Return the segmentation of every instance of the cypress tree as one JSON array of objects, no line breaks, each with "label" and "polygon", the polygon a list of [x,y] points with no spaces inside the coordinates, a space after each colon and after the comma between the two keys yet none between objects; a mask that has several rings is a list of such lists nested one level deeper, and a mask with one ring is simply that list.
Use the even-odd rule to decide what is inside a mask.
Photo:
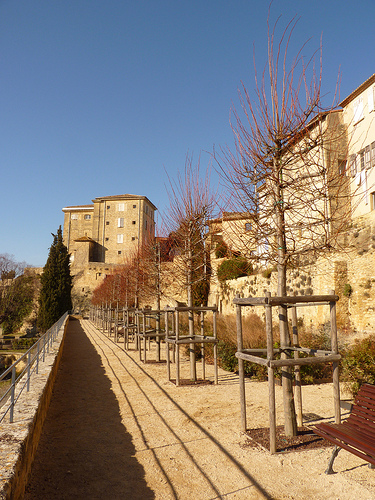
[{"label": "cypress tree", "polygon": [[50,248],[49,255],[41,277],[41,290],[39,300],[39,306],[38,325],[41,330],[45,331],[53,325],[66,311],[72,308],[71,294],[72,282],[72,278],[70,272],[70,264],[68,251],[62,240],[61,225],[57,231],[57,235],[53,235],[53,243]]}]

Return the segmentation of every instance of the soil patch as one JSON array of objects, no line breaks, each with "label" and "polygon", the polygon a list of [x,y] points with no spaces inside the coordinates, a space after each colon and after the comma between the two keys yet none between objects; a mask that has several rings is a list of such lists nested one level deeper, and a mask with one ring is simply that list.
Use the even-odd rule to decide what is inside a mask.
[{"label": "soil patch", "polygon": [[[291,452],[302,451],[319,448],[334,447],[331,443],[324,439],[316,435],[310,427],[303,427],[298,429],[298,436],[288,437],[285,434],[283,426],[277,426],[276,431],[276,448],[277,452]],[[268,451],[270,447],[270,431],[268,427],[251,429],[246,432],[249,439],[243,446],[246,447],[260,447]]]}]

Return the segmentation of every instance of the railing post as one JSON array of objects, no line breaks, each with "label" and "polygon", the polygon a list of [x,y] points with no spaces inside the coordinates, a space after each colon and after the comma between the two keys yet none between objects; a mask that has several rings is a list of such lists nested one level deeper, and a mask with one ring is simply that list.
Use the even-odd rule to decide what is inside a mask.
[{"label": "railing post", "polygon": [[43,362],[45,362],[45,349],[46,351],[45,347],[46,343],[45,339],[46,340],[44,336],[43,341]]},{"label": "railing post", "polygon": [[40,349],[40,340],[38,340],[37,344],[37,348],[36,365],[36,374],[38,374],[39,365]]},{"label": "railing post", "polygon": [[13,423],[14,408],[15,394],[16,371],[16,367],[14,365],[12,369],[11,389],[11,396],[10,415],[10,423]]},{"label": "railing post", "polygon": [[29,392],[30,386],[30,375],[31,357],[31,352],[30,350],[28,354],[27,369],[27,392]]}]

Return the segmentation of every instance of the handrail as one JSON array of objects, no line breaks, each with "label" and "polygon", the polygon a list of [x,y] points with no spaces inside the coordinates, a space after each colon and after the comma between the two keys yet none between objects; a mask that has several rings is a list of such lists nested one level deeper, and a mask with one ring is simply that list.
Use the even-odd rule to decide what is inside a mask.
[{"label": "handrail", "polygon": [[[68,310],[44,335],[40,337],[38,341],[6,370],[0,376],[0,382],[4,380],[7,375],[11,374],[11,382],[10,386],[0,398],[0,405],[1,409],[0,424],[9,412],[9,422],[13,424],[14,409],[21,394],[26,387],[27,393],[30,389],[30,385],[31,377],[34,372],[38,375],[39,365],[40,361],[44,362],[45,358],[57,337],[60,329],[63,325],[69,313]],[[23,361],[25,362],[25,366],[21,372],[17,375],[17,365]],[[26,373],[26,377],[22,384],[20,382]],[[10,395],[10,401],[6,407],[5,405]],[[18,390],[16,395],[16,385]]]}]

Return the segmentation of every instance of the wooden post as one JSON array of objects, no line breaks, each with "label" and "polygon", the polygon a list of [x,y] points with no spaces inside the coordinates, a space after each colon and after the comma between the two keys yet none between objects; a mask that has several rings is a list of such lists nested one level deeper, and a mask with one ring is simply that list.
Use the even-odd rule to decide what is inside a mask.
[{"label": "wooden post", "polygon": [[176,322],[175,326],[176,338],[176,386],[180,386],[180,369],[179,342],[178,344],[179,336],[179,313],[180,312],[176,311]]},{"label": "wooden post", "polygon": [[[339,362],[334,360],[333,365],[333,382],[334,400],[335,422],[337,424],[341,423],[340,399],[339,376]],[[331,333],[331,349],[334,354],[338,354],[337,328],[336,317],[336,301],[332,301],[330,304],[330,311]],[[334,296],[334,290],[330,293]]]},{"label": "wooden post", "polygon": [[[245,391],[244,368],[244,360],[240,358],[238,359],[239,377],[240,398],[241,410],[241,426],[243,431],[246,432],[246,398]],[[237,333],[237,351],[242,353],[243,347],[242,321],[241,307],[240,305],[236,305],[236,311]]]},{"label": "wooden post", "polygon": [[161,357],[161,336],[160,338],[161,330],[160,310],[160,307],[156,312],[156,361],[160,363]]},{"label": "wooden post", "polygon": [[[175,324],[176,326],[176,320],[175,313],[172,313],[171,322],[172,337],[176,335],[176,329]],[[172,362],[175,363],[176,363],[176,345],[174,344],[172,344]]]},{"label": "wooden post", "polygon": [[[276,415],[275,392],[275,385],[274,368],[270,366],[268,368],[268,377],[269,399],[269,414],[270,436],[270,453],[276,453]],[[273,343],[272,320],[272,306],[267,304],[265,307],[266,331],[267,341],[267,360],[269,361],[273,359]],[[266,297],[271,297],[271,292],[266,292]]]},{"label": "wooden post", "polygon": [[[214,345],[214,371],[215,383],[217,386],[218,382],[218,371],[217,352],[218,348],[217,347],[217,342],[215,342]],[[217,311],[216,309],[213,313],[213,332],[215,340],[217,339]]]},{"label": "wooden post", "polygon": [[[205,354],[204,343],[202,343],[201,346],[202,366],[202,379],[205,380]],[[200,324],[201,336],[204,336],[204,313],[205,312],[201,311],[200,316]]]},{"label": "wooden post", "polygon": [[169,336],[169,315],[167,310],[165,310],[165,339],[166,351],[166,355],[167,373],[168,381],[170,381],[170,361],[169,344],[168,340]]},{"label": "wooden post", "polygon": [[[301,369],[300,365],[296,365],[294,369],[295,377],[295,393],[297,421],[297,426],[302,427],[303,425],[303,420],[302,399],[301,376]],[[293,342],[293,346],[295,347],[299,346],[298,331],[297,311],[295,305],[291,309],[292,322]],[[294,358],[297,359],[299,358],[299,352],[294,350]],[[296,293],[293,294],[296,295]]]}]

